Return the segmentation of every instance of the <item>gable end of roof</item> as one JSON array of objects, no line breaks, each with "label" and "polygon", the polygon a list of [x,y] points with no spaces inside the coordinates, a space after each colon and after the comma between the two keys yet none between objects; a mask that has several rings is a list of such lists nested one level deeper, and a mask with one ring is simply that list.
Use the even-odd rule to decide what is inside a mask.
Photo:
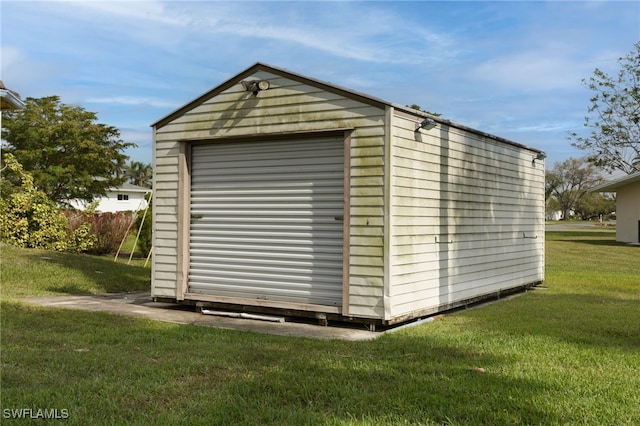
[{"label": "gable end of roof", "polygon": [[259,62],[229,79],[162,118],[151,125],[151,127],[157,128],[161,127],[233,86],[244,79],[260,71],[264,71],[307,84],[312,85],[331,92],[338,93],[346,97],[353,99],[375,106],[383,107],[386,105],[392,105],[389,102],[361,93],[326,82],[298,74],[285,69],[276,67]]}]

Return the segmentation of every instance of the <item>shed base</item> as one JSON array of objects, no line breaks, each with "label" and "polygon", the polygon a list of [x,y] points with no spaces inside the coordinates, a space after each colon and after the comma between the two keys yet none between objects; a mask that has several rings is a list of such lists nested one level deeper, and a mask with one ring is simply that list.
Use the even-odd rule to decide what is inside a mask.
[{"label": "shed base", "polygon": [[152,297],[155,302],[173,303],[185,306],[193,306],[198,313],[205,309],[213,309],[235,313],[277,315],[283,317],[288,321],[314,323],[323,326],[352,327],[365,327],[371,331],[383,331],[422,320],[427,318],[445,314],[499,300],[512,295],[525,292],[537,286],[541,285],[543,281],[538,281],[519,286],[500,290],[499,291],[433,307],[414,311],[408,314],[388,319],[367,318],[348,316],[342,314],[272,307],[199,300],[179,300],[175,298],[161,297]]}]

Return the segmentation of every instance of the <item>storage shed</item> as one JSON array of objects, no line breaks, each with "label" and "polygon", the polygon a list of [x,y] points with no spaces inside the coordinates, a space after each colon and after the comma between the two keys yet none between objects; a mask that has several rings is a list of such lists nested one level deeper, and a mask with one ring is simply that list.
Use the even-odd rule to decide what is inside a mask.
[{"label": "storage shed", "polygon": [[539,283],[544,279],[544,154],[538,150],[415,110],[259,62],[153,124],[154,142],[154,234],[152,294],[156,299],[250,311],[274,310],[294,315],[388,325],[420,317]]}]

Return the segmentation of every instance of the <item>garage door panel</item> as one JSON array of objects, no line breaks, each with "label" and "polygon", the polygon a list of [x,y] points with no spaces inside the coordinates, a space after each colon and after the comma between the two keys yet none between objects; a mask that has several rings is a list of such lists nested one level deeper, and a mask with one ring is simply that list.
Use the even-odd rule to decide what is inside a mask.
[{"label": "garage door panel", "polygon": [[[331,281],[322,282],[316,279],[314,283],[301,281],[291,282],[274,277],[256,276],[244,276],[217,274],[205,274],[201,275],[193,275],[194,283],[190,285],[190,293],[213,294],[226,297],[236,297],[260,300],[272,300],[302,303],[303,299],[307,303],[323,305],[335,305],[335,282]],[[212,293],[212,287],[216,289]]]},{"label": "garage door panel", "polygon": [[341,219],[344,213],[343,138],[324,138],[311,140],[229,143],[192,146],[192,169],[189,292],[225,296],[337,306],[342,306],[343,225]]},{"label": "garage door panel", "polygon": [[192,247],[191,254],[196,255],[199,253],[205,256],[217,250],[233,250],[247,252],[254,252],[266,258],[279,255],[289,255],[294,258],[297,255],[306,255],[316,257],[335,255],[336,258],[342,259],[342,250],[331,246],[318,247],[300,246],[280,246],[272,245],[268,253],[264,251],[264,244],[253,244],[233,241],[223,243],[201,244],[196,247]]}]

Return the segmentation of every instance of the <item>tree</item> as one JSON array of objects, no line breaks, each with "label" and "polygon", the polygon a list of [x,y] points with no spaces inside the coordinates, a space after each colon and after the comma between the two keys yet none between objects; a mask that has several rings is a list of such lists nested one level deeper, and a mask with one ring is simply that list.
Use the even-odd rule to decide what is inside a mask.
[{"label": "tree", "polygon": [[580,215],[583,220],[598,219],[601,215],[604,217],[609,215],[616,210],[616,202],[615,198],[608,198],[599,193],[593,193],[589,192],[578,200],[575,206],[576,213]]},{"label": "tree", "polygon": [[561,163],[555,163],[552,170],[546,172],[546,182],[547,186],[546,190],[555,200],[562,211],[564,220],[568,219],[570,211],[574,209],[579,200],[587,193],[588,189],[603,181],[597,168],[585,159],[578,159],[570,158]]},{"label": "tree", "polygon": [[127,157],[122,150],[136,145],[122,141],[118,130],[114,127],[98,123],[96,114],[80,107],[61,104],[58,95],[41,98],[26,98],[24,110],[3,112],[3,132],[2,139],[6,144],[2,152],[11,153],[33,177],[35,187],[46,194],[50,200],[63,204],[73,199],[90,201],[99,196],[105,195],[108,188],[119,186],[126,181],[123,168]]},{"label": "tree", "polygon": [[574,132],[569,135],[574,147],[589,152],[588,160],[607,171],[621,170],[628,174],[640,171],[640,41],[627,56],[618,60],[621,67],[614,79],[596,67],[593,77],[582,82],[595,93],[590,100],[591,105],[588,109],[590,116],[585,117],[584,126],[592,129],[590,136],[583,137]]},{"label": "tree", "polygon": [[145,164],[141,162],[131,161],[127,168],[125,175],[130,183],[143,187],[147,188],[151,188],[152,184],[153,170],[151,165]]}]

